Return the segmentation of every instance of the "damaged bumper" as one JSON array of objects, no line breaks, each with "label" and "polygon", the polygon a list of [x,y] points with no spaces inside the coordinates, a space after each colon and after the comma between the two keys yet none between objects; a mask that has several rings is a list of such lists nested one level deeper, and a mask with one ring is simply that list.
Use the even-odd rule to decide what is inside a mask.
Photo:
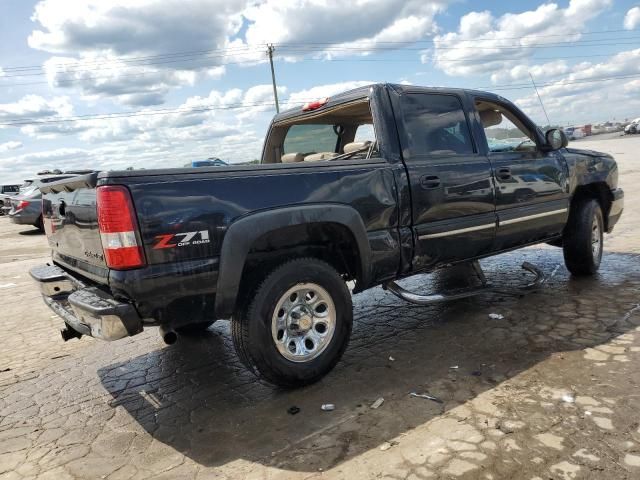
[{"label": "damaged bumper", "polygon": [[42,265],[30,269],[30,275],[38,283],[45,302],[54,312],[62,318],[67,326],[67,330],[62,332],[64,340],[85,335],[108,341],[116,340],[142,332],[142,320],[133,305],[115,299],[108,293],[97,287],[87,285],[61,268],[54,265]]}]

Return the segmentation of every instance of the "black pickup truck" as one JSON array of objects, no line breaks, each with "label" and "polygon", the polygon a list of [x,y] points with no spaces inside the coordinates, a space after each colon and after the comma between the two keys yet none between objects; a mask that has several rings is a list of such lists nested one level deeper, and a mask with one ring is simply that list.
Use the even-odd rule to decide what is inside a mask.
[{"label": "black pickup truck", "polygon": [[[623,193],[618,187],[618,168],[610,154],[568,148],[565,133],[554,128],[544,133],[510,101],[494,94],[469,90],[374,84],[278,114],[270,125],[260,165],[97,172],[43,186],[44,225],[53,254],[53,263],[34,268],[30,274],[39,283],[46,303],[65,321],[64,340],[85,335],[112,340],[134,335],[148,326],[158,326],[166,343],[209,327],[216,320],[231,319],[234,345],[242,361],[256,374],[277,385],[296,386],[314,382],[331,370],[347,347],[352,325],[352,294],[378,285],[397,287],[397,279],[543,242],[563,247],[566,266],[575,275],[595,274],[601,261],[603,232],[611,232],[623,211]],[[403,295],[408,301],[421,296]]]}]

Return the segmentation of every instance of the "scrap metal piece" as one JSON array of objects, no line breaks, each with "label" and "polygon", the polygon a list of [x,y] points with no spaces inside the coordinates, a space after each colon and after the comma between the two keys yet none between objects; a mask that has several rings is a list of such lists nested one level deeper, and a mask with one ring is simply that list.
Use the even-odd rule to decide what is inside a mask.
[{"label": "scrap metal piece", "polygon": [[522,263],[522,268],[535,275],[533,281],[521,287],[515,287],[506,289],[494,286],[487,281],[478,262],[473,262],[472,266],[479,278],[482,282],[482,286],[459,290],[446,293],[424,294],[419,294],[408,291],[393,281],[384,284],[383,288],[389,291],[398,297],[413,304],[422,305],[426,305],[465,298],[481,294],[487,292],[498,292],[502,293],[515,294],[533,290],[542,286],[548,280],[540,269],[528,262]]}]

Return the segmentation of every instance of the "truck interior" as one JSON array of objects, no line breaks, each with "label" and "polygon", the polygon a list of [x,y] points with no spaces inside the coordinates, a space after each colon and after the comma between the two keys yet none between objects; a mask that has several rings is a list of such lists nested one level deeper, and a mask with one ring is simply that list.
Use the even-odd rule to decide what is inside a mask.
[{"label": "truck interior", "polygon": [[263,163],[290,163],[328,161],[346,159],[369,159],[377,150],[373,121],[368,99],[364,99],[324,109],[274,125],[265,148]]}]

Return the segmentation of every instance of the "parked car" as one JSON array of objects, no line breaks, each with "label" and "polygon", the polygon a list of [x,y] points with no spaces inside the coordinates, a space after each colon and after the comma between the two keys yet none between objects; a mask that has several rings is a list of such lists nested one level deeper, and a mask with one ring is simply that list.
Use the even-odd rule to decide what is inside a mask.
[{"label": "parked car", "polygon": [[636,118],[624,128],[624,133],[627,134],[633,134],[640,133],[640,118]]},{"label": "parked car", "polygon": [[568,127],[564,129],[564,132],[569,140],[574,140],[585,137],[585,133],[584,132],[581,128],[577,127]]},{"label": "parked car", "polygon": [[49,183],[69,178],[74,175],[56,175],[37,178],[39,179],[25,181],[25,186],[22,187],[17,195],[10,198],[10,210],[7,212],[13,223],[27,225],[32,225],[44,232],[42,212],[42,196],[40,191],[40,187]]},{"label": "parked car", "polygon": [[18,185],[0,185],[0,215],[4,215],[8,211],[4,208],[10,206],[9,198],[17,194],[18,194],[20,186]]},{"label": "parked car", "polygon": [[[563,247],[566,267],[575,275],[593,275],[599,268],[603,250],[603,233],[611,231],[623,212],[623,192],[618,187],[618,169],[612,155],[567,147],[567,138],[560,129],[540,130],[517,106],[500,96],[481,91],[382,84],[374,84],[275,115],[268,132],[260,165],[101,172],[44,185],[44,226],[53,255],[51,264],[33,268],[30,275],[39,283],[45,302],[65,321],[64,340],[88,335],[110,341],[138,334],[146,327],[159,326],[162,338],[171,344],[181,335],[204,330],[215,321],[230,318],[233,341],[240,359],[253,372],[276,385],[297,386],[317,381],[335,366],[348,344],[353,318],[351,294],[381,285],[403,299],[420,304],[461,297],[444,291],[432,296],[403,290],[395,280],[546,241]],[[506,118],[531,140],[492,150],[486,138]],[[515,180],[539,185],[523,200],[501,189]]]},{"label": "parked car", "polygon": [[227,166],[228,164],[222,160],[215,157],[204,160],[194,160],[189,164],[184,166],[190,166],[196,168],[202,167],[219,166]]}]

